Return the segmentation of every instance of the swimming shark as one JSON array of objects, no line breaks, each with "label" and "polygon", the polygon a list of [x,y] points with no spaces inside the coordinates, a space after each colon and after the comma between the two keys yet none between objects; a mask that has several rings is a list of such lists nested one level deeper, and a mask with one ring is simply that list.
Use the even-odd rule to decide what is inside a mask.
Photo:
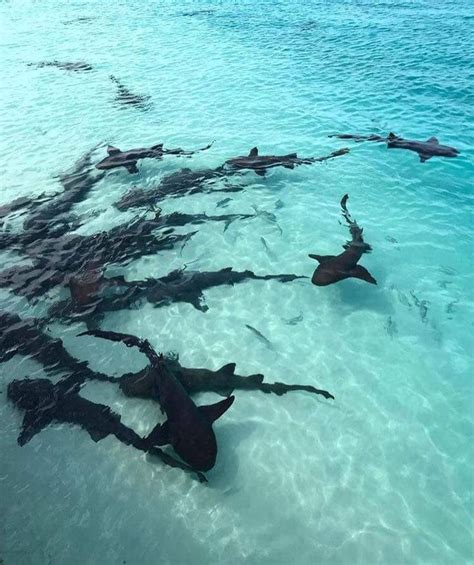
[{"label": "swimming shark", "polygon": [[162,143],[146,148],[140,148],[123,151],[116,147],[109,145],[107,149],[108,156],[95,165],[97,169],[104,170],[108,170],[119,167],[124,167],[130,173],[138,173],[137,162],[142,159],[149,158],[158,159],[162,159],[164,155],[189,156],[200,151],[208,150],[213,145],[211,143],[204,147],[193,151],[186,151],[180,148],[172,149],[165,149]]},{"label": "swimming shark", "polygon": [[114,341],[121,341],[129,347],[136,347],[148,357],[153,371],[153,378],[161,408],[168,418],[165,422],[156,426],[145,440],[150,447],[170,444],[183,461],[196,471],[208,471],[215,465],[217,454],[217,442],[212,426],[214,422],[228,410],[234,401],[234,396],[230,396],[215,404],[197,406],[189,396],[182,385],[165,362],[163,354],[158,355],[146,339],[140,339],[131,335],[108,331],[90,330],[78,335],[90,335]]},{"label": "swimming shark", "polygon": [[[215,371],[205,368],[189,368],[181,365],[176,355],[165,356],[164,361],[190,395],[205,392],[214,392],[226,396],[230,395],[236,390],[257,390],[268,394],[272,393],[280,396],[292,391],[303,391],[322,396],[327,399],[334,399],[333,395],[326,390],[318,389],[311,385],[288,384],[279,382],[271,383],[264,382],[264,374],[255,374],[247,376],[241,376],[235,373],[236,363],[228,363]],[[115,379],[123,393],[127,396],[148,399],[159,400],[153,384],[153,375],[149,366],[136,373],[127,373]]]},{"label": "swimming shark", "polygon": [[47,61],[36,63],[29,63],[28,66],[35,66],[38,68],[50,67],[54,67],[58,68],[62,70],[78,72],[89,71],[93,70],[92,65],[84,62],[63,62],[55,60],[53,61]]},{"label": "swimming shark", "polygon": [[113,75],[110,75],[110,80],[115,83],[117,87],[117,91],[116,100],[119,104],[132,106],[144,111],[148,110],[152,107],[151,98],[149,95],[141,95],[132,93],[129,89],[127,89],[123,83]]},{"label": "swimming shark", "polygon": [[398,136],[391,131],[386,137],[375,134],[368,135],[348,134],[335,134],[327,136],[329,137],[335,137],[339,139],[350,140],[357,142],[369,141],[380,142],[386,142],[389,149],[396,148],[410,150],[419,154],[420,162],[424,162],[433,157],[448,157],[452,158],[458,156],[460,152],[456,148],[449,146],[440,144],[437,138],[434,136],[425,141],[406,140]]},{"label": "swimming shark", "polygon": [[281,166],[285,168],[292,169],[296,166],[304,164],[311,164],[316,162],[320,162],[343,155],[348,153],[350,149],[344,148],[333,152],[329,155],[324,157],[320,157],[298,158],[297,153],[293,153],[278,156],[274,155],[259,155],[259,151],[257,147],[252,148],[247,156],[240,156],[226,160],[225,165],[231,170],[251,169],[260,176],[264,176],[268,169]]},{"label": "swimming shark", "polygon": [[[74,358],[66,349],[61,339],[50,336],[46,330],[45,320],[31,319],[22,319],[16,314],[0,310],[0,363],[8,361],[16,355],[27,356],[40,363],[47,374],[55,375],[59,372],[66,373],[78,383],[82,383],[86,380],[95,380],[112,383],[118,383],[122,391],[126,396],[158,400],[153,373],[149,366],[135,373],[127,373],[119,377],[107,375],[90,369],[87,363]],[[216,371],[204,368],[192,368],[182,367],[176,354],[165,356],[164,361],[190,395],[203,392],[213,392],[227,396],[235,390],[258,390],[262,392],[282,395],[292,391],[304,391],[321,395],[328,399],[334,399],[333,395],[326,391],[318,389],[311,385],[286,384],[281,382],[271,383],[263,383],[264,376],[260,374],[241,376],[235,373],[236,363],[228,363]]]},{"label": "swimming shark", "polygon": [[145,300],[156,308],[167,306],[173,303],[188,303],[198,310],[205,312],[209,309],[205,302],[203,291],[208,289],[224,285],[234,285],[250,280],[275,280],[284,283],[307,277],[290,274],[258,275],[249,270],[241,271],[234,271],[231,266],[217,271],[204,272],[181,269],[176,270],[160,278],[149,278],[145,280],[127,281],[122,277],[107,278],[103,277],[96,278],[87,276],[85,281],[77,279],[74,285],[69,282],[71,298],[54,303],[50,308],[48,312],[50,318],[65,321],[84,321],[92,327],[100,321],[105,312],[134,308],[139,303]]},{"label": "swimming shark", "polygon": [[30,214],[23,224],[23,229],[27,232],[25,236],[29,235],[31,240],[54,233],[56,237],[74,228],[72,220],[69,214],[74,205],[84,200],[93,188],[103,177],[105,173],[92,175],[93,168],[91,160],[93,152],[101,145],[97,144],[83,155],[75,164],[72,171],[60,174],[59,180],[64,190],[50,197],[48,202]]},{"label": "swimming shark", "polygon": [[[336,138],[346,140],[351,140],[357,142],[369,141],[382,142],[386,142],[388,138],[375,134],[368,135],[348,134],[333,134],[327,136],[330,138]],[[395,134],[388,134],[393,136]]]},{"label": "swimming shark", "polygon": [[[93,441],[98,442],[111,434],[126,445],[131,445],[141,451],[157,456],[166,464],[173,467],[177,467],[189,472],[196,471],[155,447],[121,422],[121,417],[107,406],[93,402],[84,398],[79,394],[81,385],[74,377],[69,377],[54,384],[47,379],[32,379],[14,380],[8,384],[7,396],[17,407],[25,411],[20,434],[17,441],[20,446],[24,446],[37,434],[46,427],[54,422],[71,424],[79,426],[88,433]],[[198,472],[198,478],[202,483],[207,480],[202,474]]]},{"label": "swimming shark", "polygon": [[[118,210],[123,211],[135,207],[148,206],[152,205],[167,198],[175,198],[197,193],[213,191],[211,184],[225,175],[225,172],[221,166],[215,169],[192,170],[188,168],[183,168],[175,172],[165,176],[156,187],[146,190],[139,188],[133,188],[125,194],[114,205]],[[237,187],[235,191],[243,190],[243,187]]]},{"label": "swimming shark", "polygon": [[437,138],[434,136],[425,141],[408,140],[389,134],[387,142],[387,147],[390,149],[395,148],[404,149],[416,152],[419,156],[422,163],[434,157],[446,157],[453,158],[458,156],[460,152],[456,148],[449,146],[440,144]]},{"label": "swimming shark", "polygon": [[358,278],[372,284],[378,284],[373,277],[364,267],[357,264],[363,254],[371,251],[371,246],[364,242],[362,235],[363,231],[351,217],[346,206],[348,195],[346,194],[341,201],[342,214],[348,223],[352,239],[343,246],[345,249],[342,253],[336,256],[330,255],[325,256],[309,254],[309,257],[316,260],[319,264],[313,274],[311,282],[317,286],[326,286],[348,278]]}]

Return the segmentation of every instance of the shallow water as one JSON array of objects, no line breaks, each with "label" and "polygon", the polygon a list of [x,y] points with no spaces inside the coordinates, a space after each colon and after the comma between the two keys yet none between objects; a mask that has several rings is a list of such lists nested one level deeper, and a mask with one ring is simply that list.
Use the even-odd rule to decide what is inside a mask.
[{"label": "shallow water", "polygon": [[[360,261],[378,279],[377,287],[353,279],[320,289],[308,281],[289,283],[253,281],[206,291],[206,314],[184,304],[107,314],[102,326],[148,337],[158,350],[179,352],[183,365],[214,368],[235,360],[238,374],[264,373],[267,381],[310,383],[333,392],[336,401],[324,401],[300,392],[280,397],[237,391],[235,404],[215,426],[220,452],[206,487],[178,470],[168,469],[110,437],[95,445],[81,429],[52,425],[21,449],[16,443],[22,416],[6,399],[6,385],[13,379],[44,374],[35,360],[16,357],[0,366],[0,513],[0,560],[8,564],[269,563],[473,563],[472,537],[473,420],[472,163],[472,2],[308,2],[297,6],[289,2],[147,3],[131,1],[110,3],[1,2],[1,201],[61,189],[56,176],[69,168],[86,150],[103,140],[124,149],[161,143],[193,149],[216,139],[212,149],[192,157],[141,161],[139,175],[112,170],[72,212],[86,220],[79,233],[93,233],[130,219],[110,206],[133,186],[150,187],[179,167],[210,168],[257,145],[261,152],[321,156],[347,144],[352,153],[321,165],[271,170],[264,179],[250,172],[240,180],[245,186],[223,210],[215,206],[226,194],[195,195],[163,202],[164,211],[253,213],[252,205],[276,214],[282,233],[263,217],[234,222],[225,233],[221,223],[204,224],[182,251],[167,251],[134,262],[122,270],[129,280],[162,275],[190,261],[196,269],[253,269],[257,274],[288,272],[311,276],[315,265],[306,254],[336,254],[349,235],[340,222],[339,201],[343,194],[374,250]],[[61,337],[71,352],[96,368],[116,375],[143,367],[144,358],[120,345],[77,336],[83,325],[65,326],[50,324],[50,334]],[[416,154],[370,143],[353,144],[326,137],[332,133],[389,133],[422,140],[434,136],[462,151],[457,159],[433,159],[421,165]],[[123,422],[145,435],[157,421],[156,404],[126,398],[112,384],[88,383],[81,394],[121,413]],[[112,73],[134,92],[151,96],[154,105],[148,112],[116,106]],[[1,289],[0,307],[27,316],[43,315],[57,292],[34,306]],[[89,62],[95,69],[82,74],[26,64],[54,59]],[[270,350],[245,325],[255,326],[275,347]],[[14,254],[1,253],[3,265],[15,264]],[[204,394],[197,403],[215,402],[216,395]],[[284,321],[302,314],[304,319],[291,326]]]}]

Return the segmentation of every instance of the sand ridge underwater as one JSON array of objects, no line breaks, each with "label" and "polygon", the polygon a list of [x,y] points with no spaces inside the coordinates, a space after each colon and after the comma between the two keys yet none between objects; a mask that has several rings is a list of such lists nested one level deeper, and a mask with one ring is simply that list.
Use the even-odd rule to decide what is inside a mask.
[{"label": "sand ridge underwater", "polygon": [[[174,229],[178,235],[197,230],[182,250],[163,250],[107,271],[107,277],[125,275],[128,282],[162,277],[179,268],[216,271],[225,267],[262,274],[293,273],[310,277],[316,265],[306,254],[338,254],[349,236],[338,206],[342,195],[350,194],[349,208],[374,250],[360,261],[378,281],[377,287],[351,279],[320,289],[305,281],[252,281],[204,290],[205,313],[184,301],[157,308],[145,302],[132,311],[106,312],[100,327],[147,337],[158,351],[176,351],[183,366],[217,368],[235,360],[238,375],[264,374],[267,382],[307,383],[332,391],[335,402],[297,392],[280,397],[236,390],[236,402],[215,426],[220,452],[206,487],[178,471],[163,467],[109,437],[95,444],[79,428],[49,426],[24,447],[16,445],[22,415],[6,398],[7,384],[14,378],[50,378],[36,361],[18,356],[1,365],[2,524],[0,554],[5,563],[155,563],[186,563],[379,562],[468,562],[472,560],[470,499],[472,470],[471,430],[472,314],[472,137],[469,132],[468,27],[469,3],[461,11],[456,5],[339,3],[330,9],[321,1],[303,7],[220,4],[204,14],[202,5],[190,3],[181,9],[168,5],[116,4],[107,13],[81,1],[60,11],[47,3],[27,10],[12,3],[1,6],[6,32],[3,41],[2,119],[2,203],[61,190],[57,177],[100,140],[124,149],[165,142],[165,147],[199,148],[216,139],[212,149],[192,156],[142,161],[137,175],[115,170],[92,186],[88,198],[72,206],[77,235],[87,236],[129,223],[137,211],[119,212],[112,205],[135,186],[149,190],[184,166],[194,170],[216,169],[231,156],[244,155],[257,144],[261,154],[320,156],[347,145],[351,153],[320,165],[272,169],[263,178],[249,171],[238,180],[244,190],[232,193],[201,193],[159,202],[163,214],[266,214],[229,224],[211,222]],[[86,326],[51,321],[47,332],[62,339],[69,353],[111,376],[141,369],[146,361],[132,349],[75,336]],[[90,382],[80,391],[83,397],[112,407],[141,437],[156,424],[157,404],[126,397],[108,383]],[[425,140],[433,136],[462,152],[456,159],[434,158],[422,164],[416,154],[368,142],[358,144],[326,137],[335,133],[387,134],[390,130],[407,139]],[[33,305],[3,288],[1,308],[26,317],[44,317],[49,307],[69,294],[55,290]],[[42,61],[85,62],[92,71],[29,66]],[[3,233],[16,233],[25,217],[9,218]],[[3,250],[3,268],[18,264],[16,253]],[[393,55],[393,28],[407,48]],[[220,398],[208,392],[197,397],[197,404],[216,403]],[[245,326],[251,326],[271,341],[273,349]],[[93,155],[96,161],[105,156],[104,145]]]}]

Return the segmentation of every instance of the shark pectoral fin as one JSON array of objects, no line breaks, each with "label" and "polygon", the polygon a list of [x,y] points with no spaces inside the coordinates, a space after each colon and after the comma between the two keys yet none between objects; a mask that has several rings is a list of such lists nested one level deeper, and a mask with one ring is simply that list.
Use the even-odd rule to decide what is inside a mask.
[{"label": "shark pectoral fin", "polygon": [[25,413],[22,425],[22,429],[18,437],[17,441],[20,446],[22,446],[29,442],[32,438],[44,428],[52,422],[52,416],[46,412],[39,412],[35,410],[29,410]]},{"label": "shark pectoral fin", "polygon": [[130,174],[131,173],[139,173],[136,162],[133,162],[131,163],[124,164],[124,166]]},{"label": "shark pectoral fin", "polygon": [[156,446],[164,445],[172,443],[171,442],[169,424],[168,419],[162,424],[157,424],[155,427],[147,437],[146,441],[149,445]]},{"label": "shark pectoral fin", "polygon": [[427,141],[427,143],[430,143],[439,144],[439,140],[434,136],[430,137]]},{"label": "shark pectoral fin", "polygon": [[317,260],[320,263],[324,263],[330,260],[335,258],[335,256],[328,255],[326,256],[317,255],[313,254],[309,254],[308,256],[313,259]]},{"label": "shark pectoral fin", "polygon": [[117,155],[117,154],[121,153],[121,150],[119,148],[109,145],[107,148],[107,152],[109,156]]},{"label": "shark pectoral fin", "polygon": [[109,432],[103,430],[95,429],[89,429],[91,430],[87,430],[92,440],[97,443],[98,442],[103,439],[109,435]]},{"label": "shark pectoral fin", "polygon": [[210,405],[204,405],[198,407],[199,411],[212,423],[225,413],[230,407],[235,400],[235,396],[230,396],[217,403]]},{"label": "shark pectoral fin", "polygon": [[348,271],[349,276],[351,277],[358,278],[367,282],[371,284],[375,284],[376,285],[377,283],[373,276],[370,274],[368,270],[363,267],[359,265],[356,265],[356,266],[349,270]]},{"label": "shark pectoral fin", "polygon": [[425,154],[420,154],[420,162],[422,162],[422,163],[430,159],[431,159],[432,156]]},{"label": "shark pectoral fin", "polygon": [[248,156],[250,157],[254,157],[258,156],[258,149],[259,148],[255,147],[251,149]]},{"label": "shark pectoral fin", "polygon": [[289,169],[294,169],[295,165],[292,163],[286,163],[288,164],[284,164],[283,167]]},{"label": "shark pectoral fin", "polygon": [[217,372],[219,373],[223,373],[231,375],[235,374],[234,373],[236,368],[236,364],[234,363],[228,363],[220,368]]},{"label": "shark pectoral fin", "polygon": [[254,169],[255,173],[260,176],[265,176],[266,172],[266,169]]}]

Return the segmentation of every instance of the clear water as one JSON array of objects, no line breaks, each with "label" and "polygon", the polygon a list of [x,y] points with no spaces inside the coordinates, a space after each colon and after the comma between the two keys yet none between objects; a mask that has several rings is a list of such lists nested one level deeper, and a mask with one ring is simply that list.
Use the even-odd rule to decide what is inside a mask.
[{"label": "clear water", "polygon": [[[194,168],[215,166],[258,145],[261,152],[323,155],[345,144],[326,136],[332,132],[395,133],[420,140],[434,135],[463,152],[458,159],[434,159],[422,165],[415,154],[368,143],[351,147],[351,154],[320,166],[273,170],[264,180],[249,172],[246,191],[236,194],[226,211],[252,212],[252,203],[276,214],[284,235],[263,218],[234,223],[224,234],[220,224],[203,225],[181,254],[172,250],[132,263],[125,272],[129,279],[161,275],[193,259],[198,269],[249,268],[258,273],[292,272],[311,276],[314,265],[306,253],[337,254],[348,233],[339,222],[339,199],[348,192],[350,208],[374,249],[362,262],[379,281],[376,287],[352,279],[323,289],[302,281],[289,284],[256,281],[207,291],[207,314],[184,303],[157,310],[149,307],[107,315],[103,326],[148,337],[158,349],[179,351],[183,365],[215,368],[234,360],[241,375],[262,371],[268,381],[313,383],[336,394],[333,403],[298,393],[278,397],[240,391],[232,409],[216,424],[220,453],[206,487],[181,472],[162,467],[110,437],[95,445],[82,430],[50,426],[22,449],[15,444],[22,416],[6,399],[6,384],[14,378],[43,375],[35,361],[17,357],[1,366],[0,397],[0,559],[6,564],[159,564],[472,563],[473,409],[472,173],[473,147],[472,39],[473,5],[469,0],[290,2],[84,2],[5,2],[1,2],[1,201],[60,188],[56,177],[99,140],[127,148],[164,142],[169,146],[196,147],[216,138],[214,148],[184,163]],[[143,161],[136,176],[112,171],[73,212],[85,216],[97,211],[80,231],[89,234],[129,219],[110,206],[133,185],[150,186],[184,162],[170,157],[162,162]],[[121,346],[75,337],[82,326],[49,327],[75,355],[114,375],[142,367],[144,358]],[[157,420],[156,404],[126,398],[112,385],[89,383],[82,394],[111,405],[136,432],[146,434]],[[148,112],[116,107],[110,73],[117,75],[132,91],[151,95],[155,106]],[[212,213],[222,194],[193,196],[164,203],[164,209]],[[28,67],[27,63],[53,59],[89,62],[96,70],[86,74]],[[43,314],[49,302],[33,305],[2,290],[0,306],[27,316]],[[276,353],[264,346],[244,325],[254,325],[275,344]],[[293,327],[282,321],[302,313],[304,319]],[[259,240],[263,235],[275,256],[272,260]],[[3,252],[2,264],[14,264],[16,257]],[[215,401],[215,395],[205,394],[197,402]],[[213,9],[190,17],[182,13]]]}]

